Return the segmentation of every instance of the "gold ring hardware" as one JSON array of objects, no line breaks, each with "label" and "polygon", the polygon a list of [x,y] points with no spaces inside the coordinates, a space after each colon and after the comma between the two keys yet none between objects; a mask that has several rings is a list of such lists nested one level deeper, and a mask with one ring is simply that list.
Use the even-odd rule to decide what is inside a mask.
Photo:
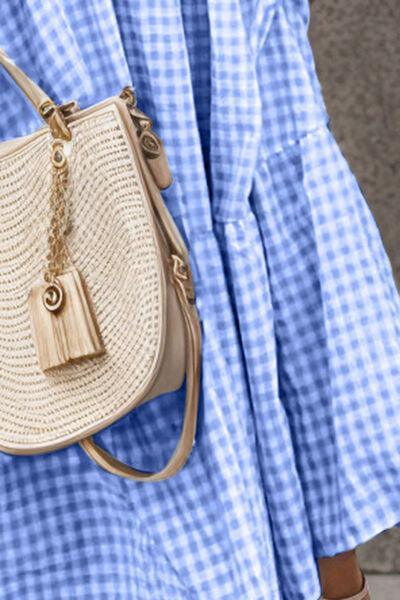
[{"label": "gold ring hardware", "polygon": [[78,102],[75,100],[71,100],[59,105],[58,107],[64,117],[67,117],[79,111],[80,109]]},{"label": "gold ring hardware", "polygon": [[53,146],[52,151],[52,155],[51,157],[53,165],[57,168],[61,168],[64,167],[67,161],[62,144],[60,143],[54,143]]},{"label": "gold ring hardware", "polygon": [[169,259],[172,264],[172,270],[173,278],[178,287],[180,287],[187,301],[191,304],[195,304],[195,291],[193,285],[190,268],[188,264],[184,261],[182,257],[176,254],[171,254]]},{"label": "gold ring hardware", "polygon": [[152,120],[142,111],[137,107],[137,99],[135,91],[132,86],[127,86],[120,92],[119,97],[124,100],[129,111],[134,124],[139,134],[140,134],[145,130],[150,130],[152,127]]},{"label": "gold ring hardware", "polygon": [[143,151],[147,158],[156,158],[160,156],[161,149],[161,145],[159,140],[155,134],[152,131],[144,130],[140,137],[140,141]]},{"label": "gold ring hardware", "polygon": [[125,86],[120,93],[120,98],[124,100],[128,106],[136,107],[137,103],[137,99],[135,89],[131,86]]},{"label": "gold ring hardware", "polygon": [[43,304],[47,310],[53,313],[60,311],[64,304],[65,296],[64,291],[62,286],[59,282],[55,280],[48,285],[44,290],[42,296]]},{"label": "gold ring hardware", "polygon": [[180,256],[175,254],[171,254],[171,258],[173,265],[173,270],[174,276],[178,279],[183,280],[187,280],[188,278],[188,273],[187,266],[184,261]]},{"label": "gold ring hardware", "polygon": [[62,110],[54,102],[47,100],[42,103],[39,107],[39,113],[48,125],[52,133],[53,137],[65,140],[71,140],[72,136],[71,132],[67,124]]}]

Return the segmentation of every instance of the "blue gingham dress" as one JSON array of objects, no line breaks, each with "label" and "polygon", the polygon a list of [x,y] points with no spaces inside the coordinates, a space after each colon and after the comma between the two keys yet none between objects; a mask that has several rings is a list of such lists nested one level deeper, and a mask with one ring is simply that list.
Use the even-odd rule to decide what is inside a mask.
[{"label": "blue gingham dress", "polygon": [[[357,183],[331,133],[307,37],[309,10],[307,0],[9,0],[1,5],[0,44],[57,102],[77,99],[83,108],[119,91],[125,84],[135,85],[141,106],[153,119],[166,147],[175,181],[163,198],[189,246],[203,337],[203,351],[200,410],[196,444],[185,468],[170,480],[144,484],[121,479],[98,468],[77,445],[53,453],[31,457],[0,456],[0,600],[293,600],[317,600],[320,590],[316,558],[349,549],[400,522],[400,304],[391,269],[377,226]],[[122,459],[145,469],[160,469],[174,448],[181,428],[184,387],[149,402],[97,435],[96,440]],[[0,81],[0,135],[3,140],[32,132],[41,124],[3,75]]]}]

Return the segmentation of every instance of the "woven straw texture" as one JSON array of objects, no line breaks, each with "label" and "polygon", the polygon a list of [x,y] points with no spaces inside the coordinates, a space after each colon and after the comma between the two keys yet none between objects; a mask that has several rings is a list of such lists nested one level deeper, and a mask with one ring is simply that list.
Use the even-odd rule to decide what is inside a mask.
[{"label": "woven straw texture", "polygon": [[32,285],[42,273],[47,251],[48,205],[51,183],[50,142],[51,137],[47,130],[18,151],[0,160],[0,217],[2,225],[0,239],[0,382],[2,392],[0,403],[0,444],[8,448],[21,448],[61,442],[85,431],[96,423],[110,418],[132,402],[151,376],[159,351],[163,325],[162,304],[162,282],[157,244],[152,227],[151,217],[124,126],[116,105],[110,104],[71,124],[73,133],[73,147],[70,159],[70,190],[68,200],[70,228],[67,239],[72,260],[86,281],[106,351],[102,357],[89,358],[63,366],[45,374],[40,370],[32,337],[27,298]]}]

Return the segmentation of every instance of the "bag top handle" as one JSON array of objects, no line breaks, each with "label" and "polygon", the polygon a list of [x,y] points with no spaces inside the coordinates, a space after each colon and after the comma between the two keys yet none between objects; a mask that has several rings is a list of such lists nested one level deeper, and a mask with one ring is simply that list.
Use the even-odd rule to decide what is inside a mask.
[{"label": "bag top handle", "polygon": [[59,106],[55,104],[42,88],[39,87],[34,81],[30,79],[22,69],[18,67],[14,61],[7,55],[4,49],[0,48],[0,64],[8,73],[47,124],[48,124],[54,138],[69,140],[71,139],[71,133],[67,125],[62,111]]}]

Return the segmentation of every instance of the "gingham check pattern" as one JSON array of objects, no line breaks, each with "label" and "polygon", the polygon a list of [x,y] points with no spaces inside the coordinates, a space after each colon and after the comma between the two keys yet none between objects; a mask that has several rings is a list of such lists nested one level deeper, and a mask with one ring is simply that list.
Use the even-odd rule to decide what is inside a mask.
[{"label": "gingham check pattern", "polygon": [[[202,390],[196,445],[185,468],[173,479],[153,484],[129,482],[101,471],[76,445],[51,454],[32,457],[0,456],[0,600],[195,600],[317,600],[320,592],[316,558],[349,549],[400,521],[400,301],[379,232],[358,185],[330,132],[307,37],[308,0],[134,0],[52,0],[9,0],[1,6],[0,43],[57,102],[75,98],[84,107],[117,92],[126,84],[135,84],[141,107],[154,118],[157,131],[164,138],[175,182],[163,196],[190,249],[203,335]],[[96,436],[99,442],[121,458],[144,468],[160,468],[174,448],[181,424],[184,388],[144,405]],[[6,139],[33,131],[40,124],[13,87],[1,77],[0,137]]]}]

